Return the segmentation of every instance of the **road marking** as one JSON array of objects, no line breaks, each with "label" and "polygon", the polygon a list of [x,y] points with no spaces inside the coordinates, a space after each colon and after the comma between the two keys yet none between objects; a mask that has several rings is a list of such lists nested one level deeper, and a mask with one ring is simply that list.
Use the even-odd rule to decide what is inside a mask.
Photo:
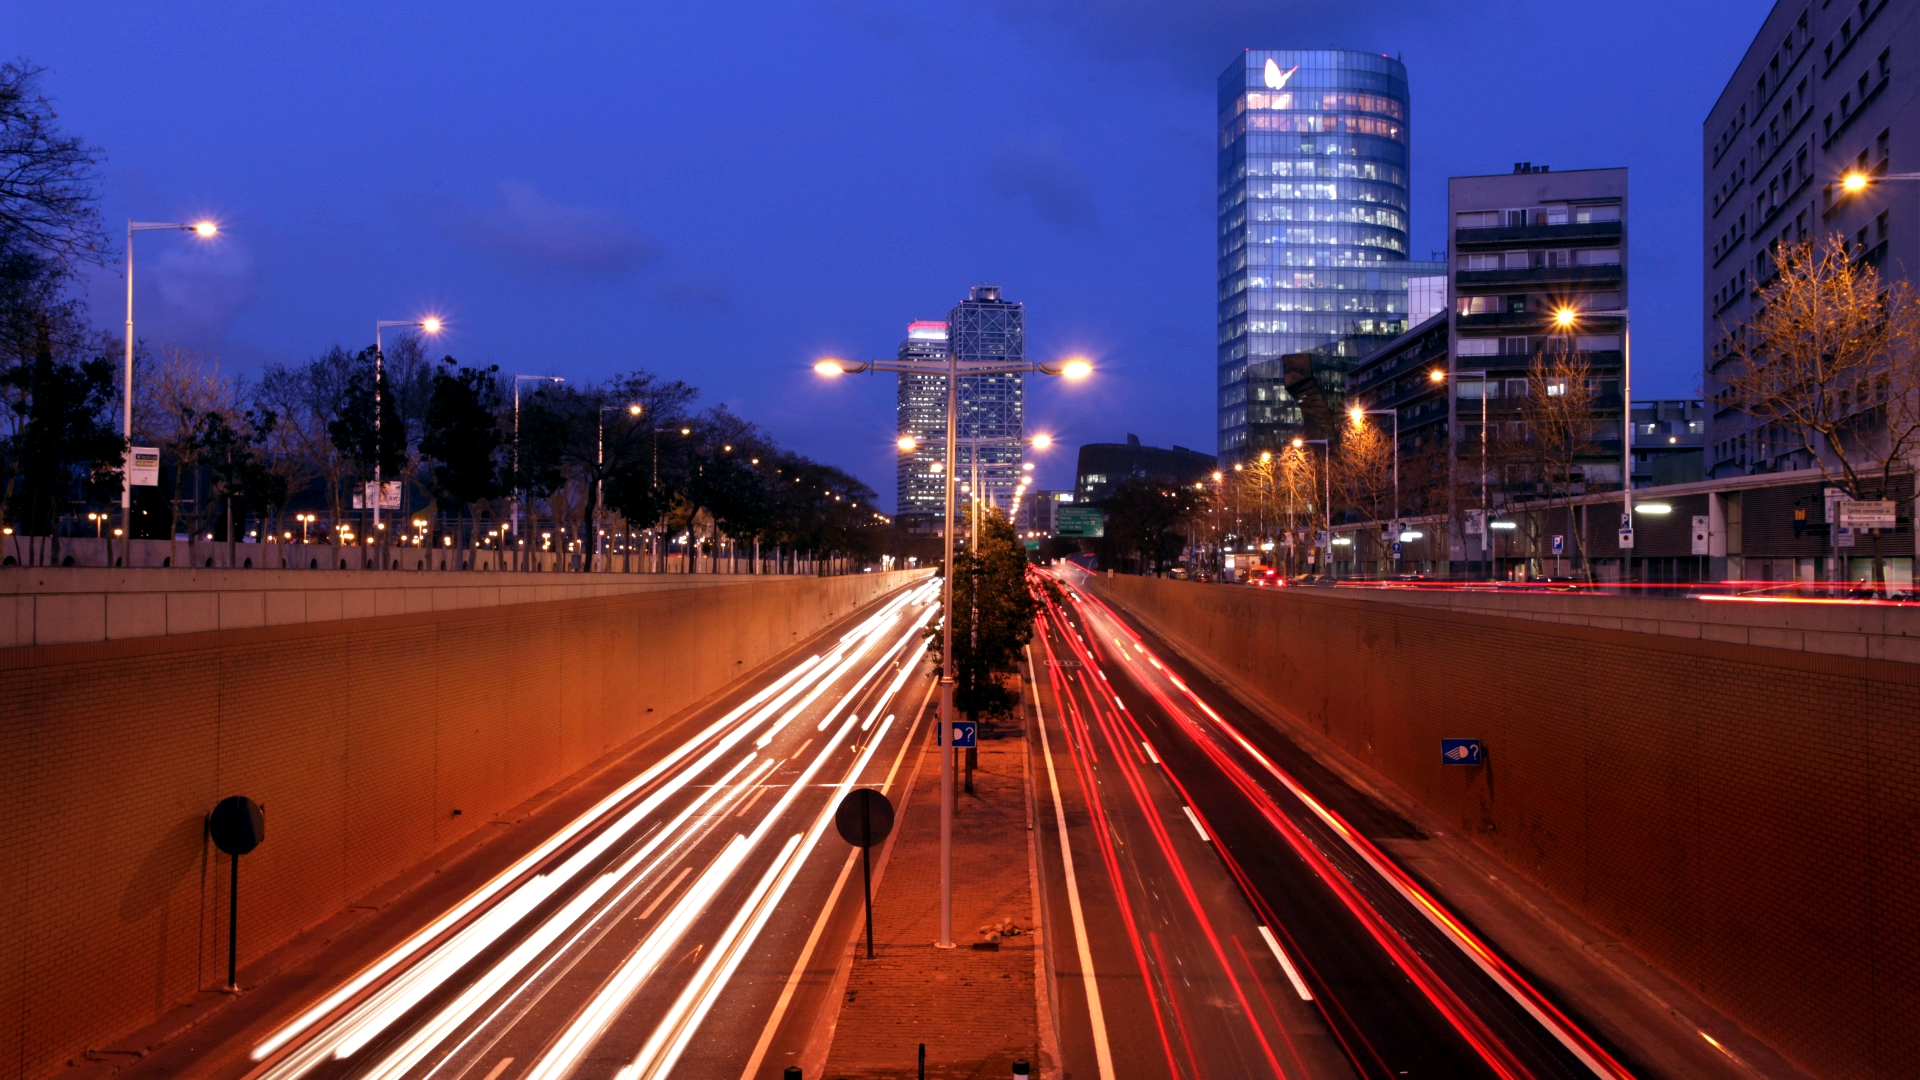
[{"label": "road marking", "polygon": [[[1030,683],[1056,819],[1071,917],[1088,1005],[1098,1072],[1102,1080],[1114,1080],[1115,1074],[1093,962],[1070,847],[1065,817],[1045,724],[1044,710],[1039,700],[1037,676]],[[1036,674],[1029,645],[1026,650],[1030,674]]]},{"label": "road marking", "polygon": [[690,873],[690,867],[683,867],[680,872],[669,884],[641,914],[637,919],[644,922],[680,884]]},{"label": "road marking", "polygon": [[809,737],[795,751],[788,760],[798,760],[804,752],[810,745],[813,740]]},{"label": "road marking", "polygon": [[496,1080],[511,1064],[515,1059],[510,1056],[502,1058],[486,1075],[484,1080]]},{"label": "road marking", "polygon": [[765,793],[767,788],[764,784],[757,787],[754,793],[734,816],[738,817],[744,817],[748,811]]},{"label": "road marking", "polygon": [[1142,744],[1147,756],[1155,765],[1161,764],[1150,743],[1143,739]]},{"label": "road marking", "polygon": [[1261,924],[1258,928],[1260,934],[1282,967],[1287,977],[1302,1000],[1307,1001],[1313,1000],[1311,993],[1270,929]]},{"label": "road marking", "polygon": [[1199,819],[1190,806],[1183,805],[1182,809],[1198,833],[1203,842],[1210,842],[1210,839]]}]

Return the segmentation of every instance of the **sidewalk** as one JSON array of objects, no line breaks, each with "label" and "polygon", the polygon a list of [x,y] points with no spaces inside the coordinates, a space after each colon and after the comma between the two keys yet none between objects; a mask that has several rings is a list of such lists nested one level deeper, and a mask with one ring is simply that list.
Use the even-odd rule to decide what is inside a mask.
[{"label": "sidewalk", "polygon": [[[928,1078],[1009,1077],[1013,1059],[1027,1059],[1036,1077],[1042,1074],[1036,982],[1037,945],[1027,809],[1025,740],[1019,727],[1006,725],[1001,738],[981,741],[972,795],[964,792],[964,766],[956,770],[953,840],[954,887],[953,950],[934,949],[938,925],[939,759],[930,739],[922,749],[922,767],[874,899],[875,960],[866,960],[864,935],[857,941],[823,1077],[838,1080],[914,1077],[918,1044],[926,1043]],[[988,951],[971,947],[987,940],[978,928],[1009,920],[1019,929]]]}]

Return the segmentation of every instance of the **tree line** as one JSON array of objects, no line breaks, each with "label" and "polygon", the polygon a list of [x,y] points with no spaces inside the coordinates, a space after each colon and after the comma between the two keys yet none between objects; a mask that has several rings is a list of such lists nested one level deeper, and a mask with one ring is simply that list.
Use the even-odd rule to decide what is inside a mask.
[{"label": "tree line", "polygon": [[[639,370],[596,382],[517,383],[496,368],[431,355],[418,335],[408,335],[384,350],[330,347],[301,362],[268,364],[256,381],[228,374],[210,357],[177,348],[136,347],[133,408],[135,440],[161,450],[160,483],[134,488],[132,538],[255,537],[369,538],[374,476],[400,484],[400,507],[376,541],[399,542],[423,521],[437,544],[539,547],[582,555],[605,549],[608,534],[684,537],[688,549],[719,559],[722,543],[866,558],[882,549],[885,523],[871,489],[843,471],[782,448],[764,430],[721,406],[700,407],[695,387]],[[87,510],[105,511],[119,503],[127,444],[121,433],[123,341],[91,327],[77,279],[86,266],[112,264],[117,256],[98,216],[98,150],[62,130],[31,64],[0,63],[0,520],[20,534],[50,538]]]}]

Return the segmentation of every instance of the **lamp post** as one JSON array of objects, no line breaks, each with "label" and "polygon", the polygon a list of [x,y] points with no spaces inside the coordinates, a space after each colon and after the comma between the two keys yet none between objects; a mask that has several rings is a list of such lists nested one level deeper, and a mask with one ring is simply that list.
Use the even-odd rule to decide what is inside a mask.
[{"label": "lamp post", "polygon": [[513,461],[516,499],[515,509],[519,524],[514,530],[516,540],[523,544],[527,525],[524,488],[521,484],[520,433],[520,387],[523,381],[562,383],[565,378],[548,375],[515,375],[513,379],[514,397],[514,442]]},{"label": "lamp post", "polygon": [[132,442],[134,345],[134,295],[133,270],[134,233],[149,231],[186,231],[204,239],[218,235],[217,223],[205,220],[195,223],[174,223],[140,222],[129,220],[127,224],[126,269],[126,309],[125,313],[123,431],[127,446],[123,452],[123,484],[121,496],[122,527],[127,537],[131,537],[130,507],[131,503],[131,476],[130,467]]},{"label": "lamp post", "polygon": [[1349,416],[1356,427],[1364,425],[1364,416],[1373,415],[1390,415],[1393,419],[1392,449],[1393,460],[1394,516],[1395,528],[1398,529],[1401,514],[1399,474],[1398,409],[1368,409],[1358,406],[1349,410]]},{"label": "lamp post", "polygon": [[1325,524],[1326,543],[1322,549],[1326,556],[1326,564],[1324,568],[1328,576],[1332,576],[1332,552],[1330,482],[1330,444],[1328,439],[1306,439],[1297,437],[1292,440],[1292,445],[1297,449],[1309,444],[1319,444],[1323,450],[1323,509]]},{"label": "lamp post", "polygon": [[1630,312],[1627,307],[1581,311],[1567,307],[1555,310],[1553,321],[1556,328],[1564,333],[1573,329],[1578,320],[1584,317],[1619,318],[1622,326],[1622,376],[1621,385],[1623,438],[1622,453],[1622,517],[1621,534],[1626,543],[1622,545],[1622,583],[1630,579],[1632,534],[1632,449]]},{"label": "lamp post", "polygon": [[[415,320],[376,320],[375,348],[374,409],[374,486],[368,501],[371,505],[374,530],[378,532],[382,527],[380,519],[380,503],[383,492],[381,461],[384,449],[381,436],[383,396],[383,364],[382,331],[387,328],[408,327],[420,329],[429,335],[437,335],[443,327],[442,319],[431,316]],[[381,558],[384,567],[386,552],[383,542]]]},{"label": "lamp post", "polygon": [[[1487,465],[1488,437],[1488,398],[1489,374],[1485,370],[1474,372],[1456,370],[1452,372],[1457,384],[1458,380],[1477,379],[1481,382],[1480,465],[1480,484],[1482,499],[1482,547],[1489,563],[1489,581],[1494,580],[1491,556],[1491,522]],[[1437,383],[1447,381],[1448,371],[1435,368],[1429,374],[1430,381]],[[1457,392],[1449,392],[1450,408],[1457,400]],[[1450,422],[1450,432],[1454,428]]]},{"label": "lamp post", "polygon": [[[1001,437],[958,438],[957,444],[968,449],[970,468],[969,491],[969,508],[970,524],[969,551],[977,551],[977,539],[980,525],[981,485],[979,473],[979,448],[987,446],[1030,446],[1041,451],[1049,448],[1053,440],[1050,434],[1037,434],[1030,437],[1019,438]],[[902,435],[896,444],[902,452],[912,452],[923,444],[912,435]],[[1023,476],[1016,486],[1012,502],[1016,509],[1026,487],[1031,477]],[[944,440],[927,440],[925,445],[936,446],[946,445]]]},{"label": "lamp post", "polygon": [[[621,408],[621,405],[599,405],[597,420],[595,504],[597,517],[604,515],[604,418],[607,412]],[[590,525],[594,532],[592,554],[595,559],[600,553],[598,521]],[[643,407],[640,403],[630,403],[624,407],[629,415],[636,418],[642,415]]]},{"label": "lamp post", "polygon": [[[938,743],[940,747],[941,814],[939,936],[936,945],[941,948],[954,948],[952,937],[952,866],[951,851],[954,768],[949,748],[952,729],[954,686],[952,652],[953,604],[953,524],[955,505],[955,452],[958,442],[958,398],[959,378],[972,375],[1037,373],[1062,376],[1075,381],[1091,375],[1092,365],[1083,358],[1073,357],[1057,365],[1019,361],[961,361],[951,349],[946,354],[947,403],[944,466],[942,665]],[[825,357],[813,366],[818,374],[828,377],[874,371],[926,375],[926,361],[883,360],[862,362]]]}]

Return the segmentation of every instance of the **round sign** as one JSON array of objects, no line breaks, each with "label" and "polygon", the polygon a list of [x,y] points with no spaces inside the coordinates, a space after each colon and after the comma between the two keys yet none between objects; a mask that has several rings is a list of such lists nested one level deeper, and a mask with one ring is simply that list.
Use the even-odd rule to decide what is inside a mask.
[{"label": "round sign", "polygon": [[855,847],[870,847],[885,841],[894,824],[894,810],[885,794],[871,789],[862,788],[852,790],[844,797],[835,810],[836,829],[844,840]]},{"label": "round sign", "polygon": [[223,852],[235,856],[251,853],[264,839],[264,808],[244,796],[231,796],[221,801],[208,816],[207,823],[208,832],[215,845]]}]

